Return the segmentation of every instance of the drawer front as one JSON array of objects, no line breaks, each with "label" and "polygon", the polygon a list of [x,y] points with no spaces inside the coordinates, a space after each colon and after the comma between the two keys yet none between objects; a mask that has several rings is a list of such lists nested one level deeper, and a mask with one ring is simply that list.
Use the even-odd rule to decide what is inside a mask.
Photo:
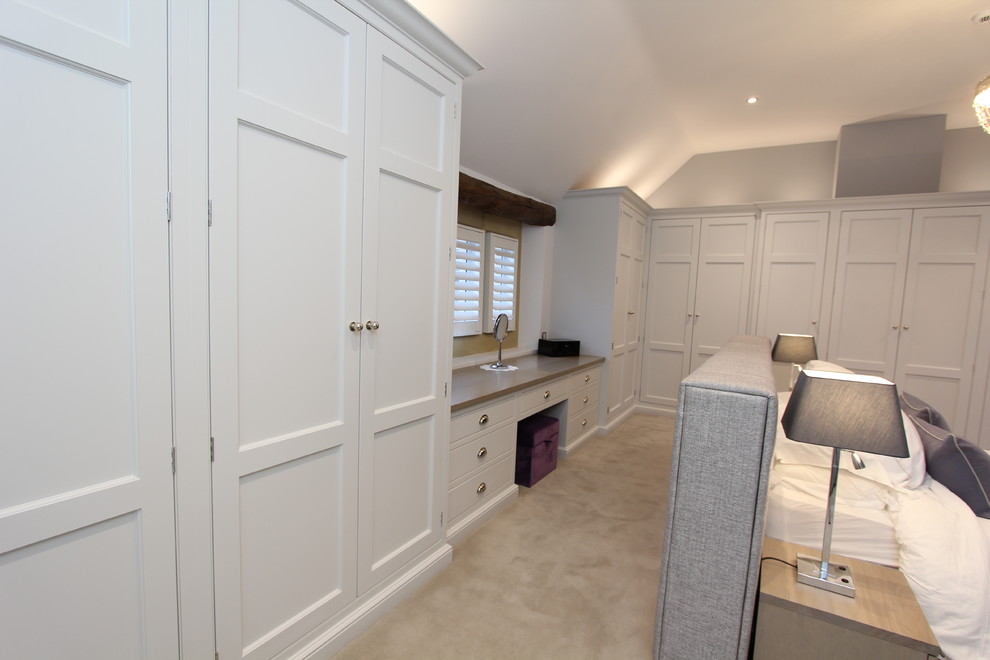
[{"label": "drawer front", "polygon": [[569,381],[566,377],[558,380],[550,382],[528,391],[520,395],[519,402],[520,417],[525,417],[532,411],[544,408],[559,402],[568,396],[569,391],[568,387]]},{"label": "drawer front", "polygon": [[493,463],[481,470],[472,478],[467,479],[461,484],[449,490],[448,495],[448,517],[453,521],[473,507],[480,505],[503,490],[514,482],[515,472],[514,452],[510,452],[507,456]]},{"label": "drawer front", "polygon": [[494,428],[514,417],[515,401],[512,397],[490,404],[476,407],[466,412],[462,412],[451,418],[451,443],[454,444],[478,432]]},{"label": "drawer front", "polygon": [[575,415],[580,412],[584,412],[589,409],[596,408],[599,400],[600,390],[597,384],[580,389],[569,398],[568,411],[569,415]]},{"label": "drawer front", "polygon": [[584,411],[578,414],[572,416],[568,418],[567,439],[568,444],[572,440],[577,438],[583,435],[591,429],[597,428],[597,417],[598,413],[597,408]]},{"label": "drawer front", "polygon": [[574,392],[585,387],[600,383],[601,374],[601,368],[597,366],[590,369],[584,370],[576,373],[570,377],[570,390]]},{"label": "drawer front", "polygon": [[454,483],[473,470],[499,459],[506,452],[514,448],[516,441],[516,424],[507,424],[498,429],[491,432],[482,434],[473,440],[450,451],[449,460],[449,482]]}]

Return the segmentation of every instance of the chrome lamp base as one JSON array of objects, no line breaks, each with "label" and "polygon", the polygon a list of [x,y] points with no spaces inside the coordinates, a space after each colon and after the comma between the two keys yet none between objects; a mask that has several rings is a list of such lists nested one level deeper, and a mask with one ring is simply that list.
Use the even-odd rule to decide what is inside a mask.
[{"label": "chrome lamp base", "polygon": [[830,562],[827,567],[827,576],[823,579],[821,575],[821,560],[806,555],[798,554],[797,559],[797,581],[802,584],[818,587],[844,596],[855,597],[855,587],[849,567],[845,565]]}]

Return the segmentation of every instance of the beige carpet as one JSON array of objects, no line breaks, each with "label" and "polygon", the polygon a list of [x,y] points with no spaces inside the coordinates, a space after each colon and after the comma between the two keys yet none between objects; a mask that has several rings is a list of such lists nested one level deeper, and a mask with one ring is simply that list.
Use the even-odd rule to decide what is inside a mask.
[{"label": "beige carpet", "polygon": [[650,658],[668,482],[673,426],[672,418],[636,414],[608,436],[594,438],[531,489],[520,488],[520,497],[455,549],[453,563],[444,572],[343,649],[334,660],[417,659],[495,660],[504,658],[645,660]]}]

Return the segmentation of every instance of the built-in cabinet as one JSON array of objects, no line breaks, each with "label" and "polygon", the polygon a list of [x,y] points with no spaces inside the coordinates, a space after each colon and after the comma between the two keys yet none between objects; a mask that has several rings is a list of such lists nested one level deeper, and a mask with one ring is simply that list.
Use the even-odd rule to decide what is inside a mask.
[{"label": "built-in cabinet", "polygon": [[[597,409],[603,359],[589,356],[555,358],[531,355],[515,360],[520,370],[504,374],[511,378],[503,382],[496,380],[501,374],[479,371],[477,367],[460,368],[453,373],[453,407],[449,461],[448,511],[447,538],[453,544],[459,543],[518,495],[519,486],[515,483],[517,422],[536,413],[559,419],[558,455],[565,459],[597,431]],[[470,397],[479,394],[483,401],[474,404]],[[512,391],[503,393],[501,387]]]},{"label": "built-in cabinet", "polygon": [[631,413],[637,401],[641,354],[642,303],[647,205],[627,187],[569,191],[557,206],[558,213],[554,236],[553,293],[549,326],[552,336],[580,340],[582,353],[609,356],[605,368],[599,415],[601,425],[607,429],[614,428]]},{"label": "built-in cabinet", "polygon": [[680,381],[712,355],[730,338],[747,331],[749,321],[756,225],[755,215],[720,216],[653,219],[651,227],[641,394],[640,401],[667,412],[675,411]]},{"label": "built-in cabinet", "polygon": [[217,634],[221,655],[269,658],[319,627],[327,631],[334,615],[419,558],[435,562],[448,550],[440,521],[446,501],[443,474],[450,354],[448,260],[455,196],[458,85],[334,2],[306,12],[288,3],[244,3],[217,8],[211,56],[211,321]]},{"label": "built-in cabinet", "polygon": [[959,208],[889,209],[845,212],[841,213],[832,306],[832,320],[827,352],[828,358],[857,372],[885,377],[939,409],[959,432],[966,428],[982,311],[990,234],[990,207],[963,207]]},{"label": "built-in cabinet", "polygon": [[0,53],[6,84],[4,140],[21,155],[5,177],[0,269],[14,286],[4,304],[15,323],[2,326],[7,381],[0,448],[0,582],[6,607],[0,621],[0,656],[107,658],[245,657],[325,657],[451,560],[444,527],[451,348],[450,290],[458,166],[460,81],[478,66],[409,5],[391,0],[148,2],[126,4],[0,2]]},{"label": "built-in cabinet", "polygon": [[[646,310],[640,406],[664,412],[675,411],[679,382],[734,334],[749,332],[772,338],[782,332],[810,334],[817,338],[819,356],[861,373],[883,376],[942,410],[956,431],[986,445],[990,417],[983,412],[990,404],[990,341],[986,338],[990,315],[984,292],[990,285],[990,196],[985,193],[955,193],[783,203],[662,211],[652,214],[646,283]],[[789,371],[778,369],[778,383],[785,388]]]}]

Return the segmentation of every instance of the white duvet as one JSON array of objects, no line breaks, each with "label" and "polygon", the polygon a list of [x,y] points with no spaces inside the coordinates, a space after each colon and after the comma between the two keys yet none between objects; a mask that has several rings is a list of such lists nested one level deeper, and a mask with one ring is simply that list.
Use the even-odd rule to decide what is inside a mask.
[{"label": "white duvet", "polygon": [[938,482],[929,477],[926,484],[914,490],[897,491],[895,503],[890,510],[899,547],[900,568],[907,578],[945,655],[952,660],[987,660],[990,656],[990,520],[978,518],[966,504]]}]

